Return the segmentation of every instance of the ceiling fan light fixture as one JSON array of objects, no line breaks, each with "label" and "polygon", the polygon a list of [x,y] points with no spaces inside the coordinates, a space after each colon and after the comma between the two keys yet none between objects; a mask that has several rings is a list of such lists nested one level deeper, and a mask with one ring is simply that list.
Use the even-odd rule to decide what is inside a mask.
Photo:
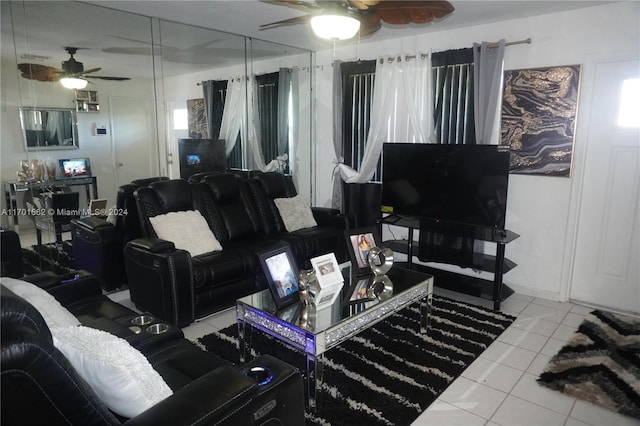
[{"label": "ceiling fan light fixture", "polygon": [[312,29],[316,36],[325,39],[334,41],[351,39],[357,34],[360,28],[360,21],[357,19],[349,16],[332,14],[320,15],[312,17],[310,22]]},{"label": "ceiling fan light fixture", "polygon": [[81,78],[69,77],[65,77],[60,79],[61,84],[66,88],[69,89],[83,89],[87,86],[88,82],[87,80]]}]

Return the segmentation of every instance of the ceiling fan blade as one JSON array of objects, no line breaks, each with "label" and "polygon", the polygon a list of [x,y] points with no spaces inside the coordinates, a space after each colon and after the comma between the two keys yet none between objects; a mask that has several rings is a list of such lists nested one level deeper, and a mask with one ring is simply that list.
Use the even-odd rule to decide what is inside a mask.
[{"label": "ceiling fan blade", "polygon": [[436,19],[442,18],[454,11],[454,7],[447,1],[383,1],[376,5],[375,8],[383,21],[387,23],[401,25],[413,23],[423,24],[428,23]]},{"label": "ceiling fan blade", "polygon": [[308,22],[312,15],[305,15],[301,16],[292,18],[261,25],[260,28],[261,30],[273,28],[281,26],[294,25],[300,24]]},{"label": "ceiling fan blade", "polygon": [[39,64],[25,63],[21,63],[17,65],[22,77],[28,79],[46,82],[54,82],[59,80],[58,69],[54,67]]},{"label": "ceiling fan blade", "polygon": [[382,23],[380,17],[378,13],[367,13],[361,15],[359,21],[360,19],[361,24],[359,32],[360,37],[364,37],[372,34],[376,32],[381,29]]},{"label": "ceiling fan blade", "polygon": [[88,79],[98,79],[116,81],[123,81],[130,80],[130,78],[126,77],[122,77],[102,76],[87,76]]},{"label": "ceiling fan blade", "polygon": [[86,74],[96,72],[101,70],[101,68],[97,67],[99,68],[95,68],[84,71],[78,74]]}]

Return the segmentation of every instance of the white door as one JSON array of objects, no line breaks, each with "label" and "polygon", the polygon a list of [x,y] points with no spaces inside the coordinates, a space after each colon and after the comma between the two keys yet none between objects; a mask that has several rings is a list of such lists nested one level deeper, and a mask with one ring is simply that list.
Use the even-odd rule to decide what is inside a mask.
[{"label": "white door", "polygon": [[640,130],[638,126],[640,111],[633,112],[637,125],[624,127],[618,124],[623,81],[633,79],[640,79],[640,63],[636,61],[600,63],[596,67],[592,112],[587,137],[586,163],[579,211],[577,240],[573,269],[573,275],[570,293],[571,299],[629,312],[640,313],[640,194]]},{"label": "white door", "polygon": [[110,106],[113,138],[114,142],[114,156],[116,176],[116,183],[118,187],[137,179],[155,176],[158,174],[156,137],[151,125],[149,101],[143,98],[113,97],[110,100]]}]

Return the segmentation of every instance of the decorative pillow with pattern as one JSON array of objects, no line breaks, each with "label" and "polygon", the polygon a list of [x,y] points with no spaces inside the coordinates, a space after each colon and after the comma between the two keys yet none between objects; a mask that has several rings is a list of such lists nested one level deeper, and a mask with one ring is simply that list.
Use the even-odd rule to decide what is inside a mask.
[{"label": "decorative pillow with pattern", "polygon": [[173,212],[149,218],[156,235],[161,239],[173,242],[176,248],[188,251],[192,257],[205,253],[222,250],[222,246],[211,231],[206,221],[198,210],[189,211]]},{"label": "decorative pillow with pattern", "polygon": [[314,218],[310,207],[300,194],[296,196],[288,198],[278,198],[273,200],[279,212],[287,231],[290,232],[305,228],[309,228],[317,226],[317,223]]},{"label": "decorative pillow with pattern", "polygon": [[173,393],[162,377],[153,368],[146,358],[125,340],[104,331],[82,326],[76,327],[56,327],[51,330],[55,347],[63,353],[77,372],[91,387],[96,394],[107,407],[117,414],[130,418],[134,417],[168,397]]}]

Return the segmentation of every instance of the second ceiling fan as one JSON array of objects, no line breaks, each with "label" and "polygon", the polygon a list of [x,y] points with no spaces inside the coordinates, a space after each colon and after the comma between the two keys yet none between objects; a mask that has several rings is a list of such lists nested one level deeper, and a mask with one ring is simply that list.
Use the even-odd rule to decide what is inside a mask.
[{"label": "second ceiling fan", "polygon": [[117,77],[93,75],[87,75],[100,71],[102,68],[94,68],[85,70],[82,62],[77,61],[74,56],[79,48],[74,47],[65,47],[65,49],[70,56],[68,60],[62,62],[62,70],[57,68],[45,65],[29,63],[21,63],[17,65],[21,73],[22,77],[29,79],[46,82],[56,82],[65,79],[74,79],[78,80],[97,79],[120,81],[131,80],[127,77]]}]

